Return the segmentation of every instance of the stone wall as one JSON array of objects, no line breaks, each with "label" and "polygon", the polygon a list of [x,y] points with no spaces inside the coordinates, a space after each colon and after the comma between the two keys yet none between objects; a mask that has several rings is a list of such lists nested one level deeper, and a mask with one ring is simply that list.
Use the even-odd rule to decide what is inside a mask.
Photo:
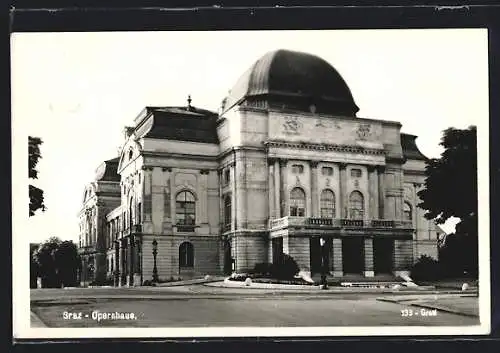
[{"label": "stone wall", "polygon": [[[142,244],[142,260],[143,280],[152,278],[154,262],[152,251],[152,241],[156,238],[158,245],[157,262],[158,278],[165,280],[171,277],[195,276],[209,274],[216,274],[220,273],[219,262],[222,244],[217,236],[193,236],[188,235],[184,236],[144,236]],[[179,268],[179,247],[184,241],[189,241],[193,245],[194,251],[194,266],[192,271],[186,271],[182,274]]]},{"label": "stone wall", "polygon": [[269,242],[262,233],[257,233],[253,234],[239,234],[231,238],[231,255],[236,261],[236,272],[245,272],[253,269],[257,263],[263,263],[267,262],[268,254]]}]

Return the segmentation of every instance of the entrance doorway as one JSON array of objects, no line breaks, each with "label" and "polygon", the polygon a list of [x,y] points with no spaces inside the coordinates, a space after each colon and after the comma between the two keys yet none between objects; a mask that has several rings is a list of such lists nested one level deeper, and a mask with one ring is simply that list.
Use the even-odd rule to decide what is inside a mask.
[{"label": "entrance doorway", "polygon": [[351,237],[342,239],[342,248],[343,270],[345,274],[362,274],[364,270],[364,241],[363,237]]},{"label": "entrance doorway", "polygon": [[227,241],[224,241],[224,273],[227,274],[231,274],[233,269],[232,268],[232,262],[231,247],[231,243],[229,240],[225,240]]},{"label": "entrance doorway", "polygon": [[317,274],[321,274],[323,262],[322,264],[323,256],[325,262],[324,264],[325,268],[324,270],[328,272],[332,269],[332,260],[331,256],[332,250],[332,238],[327,237],[323,237],[325,243],[322,249],[320,241],[321,237],[319,236],[312,236],[310,239],[310,261],[311,275]]},{"label": "entrance doorway", "polygon": [[374,270],[376,275],[381,274],[391,274],[393,269],[394,240],[386,238],[375,238],[373,241]]},{"label": "entrance doorway", "polygon": [[272,239],[272,264],[276,264],[280,262],[283,256],[283,238],[281,237],[277,237]]}]

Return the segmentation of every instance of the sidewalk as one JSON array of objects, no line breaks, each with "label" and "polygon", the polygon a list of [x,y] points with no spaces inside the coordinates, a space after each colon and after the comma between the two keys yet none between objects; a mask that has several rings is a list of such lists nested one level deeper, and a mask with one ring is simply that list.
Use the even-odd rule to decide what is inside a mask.
[{"label": "sidewalk", "polygon": [[239,288],[251,291],[255,289],[264,289],[277,290],[285,292],[289,291],[312,292],[319,292],[323,293],[327,292],[334,293],[387,293],[410,292],[421,292],[430,291],[436,289],[432,286],[422,286],[410,287],[400,286],[396,288],[357,287],[355,286],[350,287],[346,286],[328,286],[328,290],[322,290],[319,285],[295,285],[281,284],[267,283],[251,282],[249,286],[245,282],[239,281],[232,281],[227,279],[217,282],[205,283],[204,286],[222,288]]},{"label": "sidewalk", "polygon": [[206,284],[214,282],[219,282],[224,280],[227,276],[211,276],[207,278],[198,278],[194,279],[177,281],[163,283],[159,283],[154,287],[170,287],[181,286],[197,284]]},{"label": "sidewalk", "polygon": [[43,328],[47,327],[36,314],[32,311],[30,311],[30,327],[35,328]]},{"label": "sidewalk", "polygon": [[393,297],[377,298],[377,300],[382,301],[395,303],[403,305],[407,305],[419,308],[431,309],[435,309],[439,311],[471,317],[479,318],[479,300],[476,294],[457,294],[453,295],[448,295],[432,296],[432,295],[421,297]]}]

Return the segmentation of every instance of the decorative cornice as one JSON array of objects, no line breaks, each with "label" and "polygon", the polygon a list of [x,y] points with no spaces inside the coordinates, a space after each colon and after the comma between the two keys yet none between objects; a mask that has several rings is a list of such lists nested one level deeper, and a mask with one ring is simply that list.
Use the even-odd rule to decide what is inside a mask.
[{"label": "decorative cornice", "polygon": [[347,166],[347,163],[341,162],[342,163],[338,163],[339,169],[341,170],[345,170]]},{"label": "decorative cornice", "polygon": [[279,147],[286,148],[303,149],[310,150],[333,151],[344,152],[365,154],[370,155],[384,155],[384,151],[380,149],[364,148],[365,147],[344,145],[326,144],[302,143],[297,143],[282,141],[268,141],[263,144],[267,147]]},{"label": "decorative cornice", "polygon": [[203,175],[208,175],[210,171],[211,170],[206,169],[202,169],[201,171],[200,169],[200,174]]},{"label": "decorative cornice", "polygon": [[288,162],[288,160],[283,158],[281,158],[280,157],[279,162],[280,167],[284,168],[285,167],[287,166]]}]

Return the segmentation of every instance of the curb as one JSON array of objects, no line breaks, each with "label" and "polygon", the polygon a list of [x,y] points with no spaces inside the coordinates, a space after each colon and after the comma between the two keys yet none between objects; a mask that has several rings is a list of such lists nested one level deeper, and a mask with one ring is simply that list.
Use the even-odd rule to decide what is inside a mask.
[{"label": "curb", "polygon": [[395,304],[406,305],[423,308],[430,309],[435,309],[439,311],[454,314],[470,317],[477,318],[479,318],[479,315],[471,314],[462,312],[462,311],[446,308],[439,306],[415,303],[407,303],[404,301],[386,298],[376,298],[376,300],[384,302],[394,303]]},{"label": "curb", "polygon": [[48,327],[40,318],[40,317],[30,310],[30,327],[41,328],[41,327],[45,328]]}]

